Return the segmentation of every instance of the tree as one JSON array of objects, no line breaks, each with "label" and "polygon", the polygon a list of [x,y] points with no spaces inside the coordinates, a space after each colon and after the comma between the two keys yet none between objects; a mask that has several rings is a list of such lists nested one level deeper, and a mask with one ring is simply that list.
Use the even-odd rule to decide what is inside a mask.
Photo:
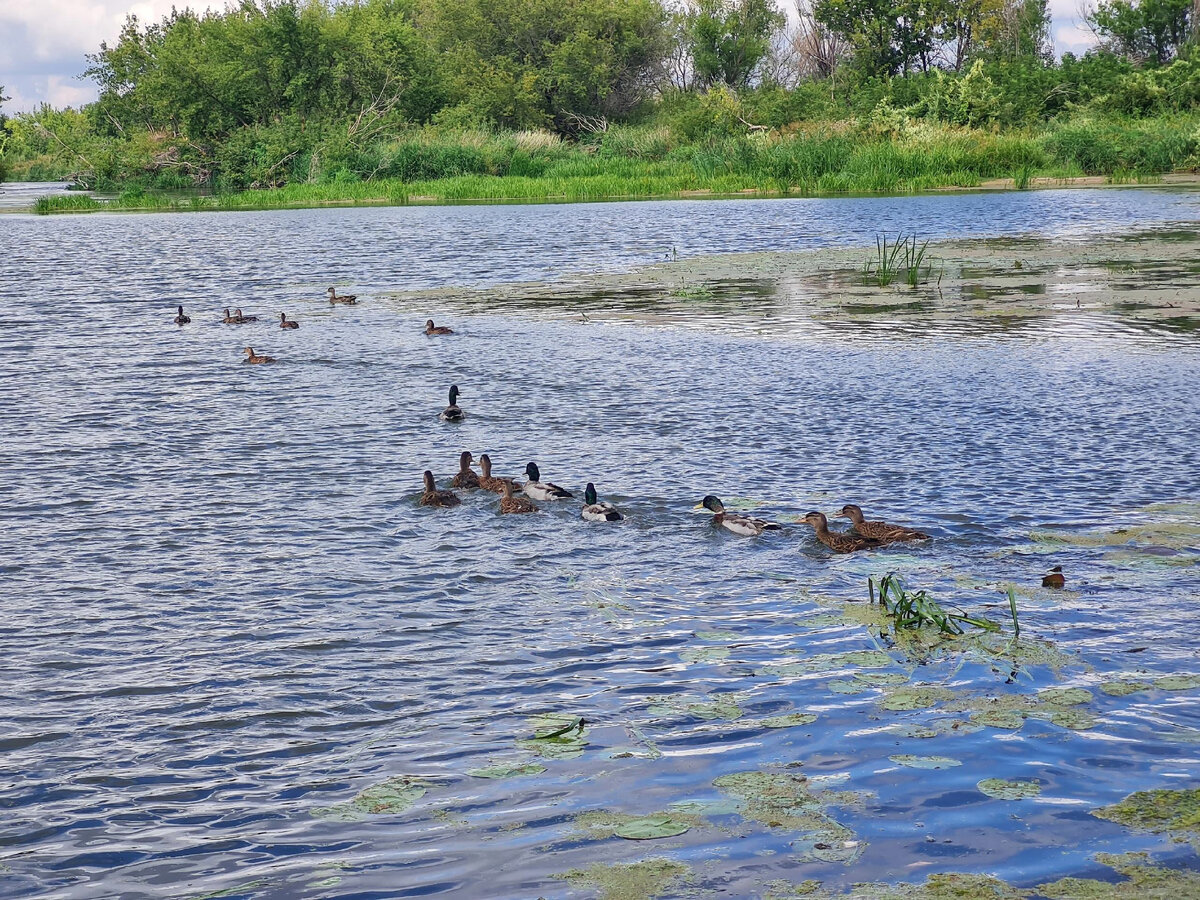
[{"label": "tree", "polygon": [[773,37],[784,26],[785,18],[772,0],[693,0],[685,14],[685,33],[692,60],[692,66],[698,83],[707,88],[719,83],[732,88],[743,87],[749,83],[770,51]]},{"label": "tree", "polygon": [[864,74],[889,77],[914,71],[928,72],[939,62],[942,43],[949,31],[949,19],[958,5],[948,0],[824,0],[814,0],[813,11],[815,20],[844,38],[854,49],[855,63]]},{"label": "tree", "polygon": [[983,54],[989,58],[1008,62],[1025,61],[1047,64],[1053,63],[1053,48],[1050,32],[1051,20],[1047,0],[983,0],[981,19],[978,30],[978,43]]},{"label": "tree", "polygon": [[1101,39],[1111,50],[1136,62],[1149,62],[1161,65],[1170,62],[1193,33],[1195,10],[1192,0],[1102,0],[1088,16],[1088,21]]}]

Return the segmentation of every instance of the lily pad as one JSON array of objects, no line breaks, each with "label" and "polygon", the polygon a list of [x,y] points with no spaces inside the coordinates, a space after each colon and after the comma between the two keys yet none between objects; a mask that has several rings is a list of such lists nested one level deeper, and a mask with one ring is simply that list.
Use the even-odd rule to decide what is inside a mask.
[{"label": "lily pad", "polygon": [[717,629],[712,630],[699,630],[694,633],[700,639],[708,641],[718,641],[733,640],[737,638],[737,633],[729,630]]},{"label": "lily pad", "polygon": [[700,647],[684,649],[680,653],[680,658],[686,662],[694,663],[719,661],[729,658],[731,650],[727,647]]},{"label": "lily pad", "polygon": [[1041,786],[1035,782],[1018,780],[1010,781],[994,778],[989,778],[977,782],[977,788],[983,793],[996,799],[1015,800],[1038,796],[1041,792]]},{"label": "lily pad", "polygon": [[930,708],[948,700],[955,696],[953,692],[947,688],[936,685],[907,685],[887,690],[879,705],[884,709],[894,711],[912,710]]},{"label": "lily pad", "polygon": [[1181,691],[1194,689],[1200,686],[1200,675],[1184,674],[1178,675],[1169,675],[1160,677],[1155,680],[1154,686],[1162,690],[1173,691]]},{"label": "lily pad", "polygon": [[677,836],[686,833],[690,828],[689,823],[672,817],[668,815],[656,815],[632,820],[627,822],[615,829],[616,836],[631,840],[647,840]]},{"label": "lily pad", "polygon": [[941,769],[954,767],[963,765],[960,760],[942,756],[919,756],[907,754],[896,754],[888,757],[891,761],[903,766],[922,769]]},{"label": "lily pad", "polygon": [[836,679],[829,682],[827,686],[831,692],[850,695],[863,693],[872,689],[871,685],[859,680]]},{"label": "lily pad", "polygon": [[351,821],[363,818],[365,815],[398,814],[407,810],[428,791],[429,783],[419,778],[399,776],[362,790],[350,801],[332,806],[313,809],[312,816],[338,821]]},{"label": "lily pad", "polygon": [[1085,689],[1073,687],[1056,687],[1044,689],[1038,692],[1037,697],[1039,702],[1054,706],[1063,707],[1075,706],[1090,702],[1094,699],[1093,695]]},{"label": "lily pad", "polygon": [[545,773],[546,767],[538,763],[527,763],[522,765],[513,765],[497,764],[468,770],[466,774],[475,777],[494,779],[500,779]]},{"label": "lily pad", "polygon": [[792,713],[763,719],[759,724],[767,728],[783,728],[806,725],[816,721],[817,717],[815,714],[805,713]]},{"label": "lily pad", "polygon": [[1151,683],[1142,681],[1130,681],[1119,680],[1115,681],[1105,682],[1100,685],[1100,690],[1106,694],[1119,697],[1126,696],[1151,689],[1153,686]]}]

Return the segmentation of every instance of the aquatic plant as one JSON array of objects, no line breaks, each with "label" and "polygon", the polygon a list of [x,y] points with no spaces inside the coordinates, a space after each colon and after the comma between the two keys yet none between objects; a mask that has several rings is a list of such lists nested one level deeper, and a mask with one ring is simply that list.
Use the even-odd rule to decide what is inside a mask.
[{"label": "aquatic plant", "polygon": [[928,241],[920,242],[915,234],[899,233],[891,243],[885,233],[876,236],[876,255],[864,262],[863,271],[864,284],[873,284],[883,287],[888,286],[900,276],[910,285],[915,288],[922,280],[930,277],[932,270],[932,261],[927,259]]},{"label": "aquatic plant", "polygon": [[685,281],[681,281],[680,286],[669,293],[673,297],[687,299],[710,299],[715,296],[714,291],[705,283],[701,283],[697,285],[688,285]]},{"label": "aquatic plant", "polygon": [[[923,590],[913,592],[906,589],[901,578],[890,572],[878,580],[878,602],[888,614],[895,628],[904,629],[934,626],[942,633],[958,635],[965,633],[960,623],[974,626],[989,631],[999,631],[999,626],[992,622],[945,610]],[[876,582],[873,575],[868,580],[871,603],[876,603]]]}]

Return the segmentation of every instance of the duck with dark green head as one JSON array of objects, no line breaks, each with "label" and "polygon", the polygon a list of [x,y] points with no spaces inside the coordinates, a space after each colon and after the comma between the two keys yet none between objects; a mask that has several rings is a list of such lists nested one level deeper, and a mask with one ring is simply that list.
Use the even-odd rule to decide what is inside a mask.
[{"label": "duck with dark green head", "polygon": [[457,399],[460,393],[459,388],[455,385],[451,385],[449,392],[449,404],[442,412],[439,417],[442,421],[451,422],[462,422],[465,418],[465,414],[461,408],[457,405]]},{"label": "duck with dark green head", "polygon": [[531,462],[526,465],[525,473],[528,479],[523,489],[525,494],[536,500],[553,501],[572,498],[573,494],[561,487],[552,483],[544,483],[540,481],[540,471],[536,463]]},{"label": "duck with dark green head", "polygon": [[582,518],[591,521],[621,521],[625,517],[610,502],[599,502],[594,483],[588,482],[585,489],[584,506],[582,510]]},{"label": "duck with dark green head", "polygon": [[714,513],[711,521],[713,525],[719,526],[741,536],[758,536],[765,530],[776,530],[782,528],[779,524],[739,514],[727,513],[720,498],[713,495],[706,495],[701,502],[702,507]]}]

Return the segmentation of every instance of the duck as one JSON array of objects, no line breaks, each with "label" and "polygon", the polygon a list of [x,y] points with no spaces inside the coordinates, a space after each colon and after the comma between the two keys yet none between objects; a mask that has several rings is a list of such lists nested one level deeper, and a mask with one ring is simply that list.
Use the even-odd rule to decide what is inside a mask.
[{"label": "duck", "polygon": [[847,533],[829,531],[827,517],[821,512],[808,512],[803,520],[813,527],[818,540],[827,547],[837,553],[846,553],[883,546],[879,541],[864,536]]},{"label": "duck", "polygon": [[240,308],[235,310],[234,315],[237,324],[243,324],[257,321],[257,316],[247,316],[243,314]]},{"label": "duck", "polygon": [[853,522],[852,531],[863,537],[871,538],[882,542],[889,543],[912,540],[927,540],[930,536],[922,532],[903,526],[895,525],[882,521],[866,521],[860,507],[853,504],[846,504],[836,516],[840,518],[848,518]]},{"label": "duck", "polygon": [[438,417],[445,422],[462,422],[465,418],[465,414],[456,402],[460,392],[457,385],[451,385],[449,392],[449,404]]},{"label": "duck", "polygon": [[329,301],[331,305],[337,304],[354,305],[356,302],[356,295],[337,295],[334,287],[329,287],[327,291],[329,295]]},{"label": "duck", "polygon": [[536,500],[551,501],[572,498],[573,494],[561,487],[552,483],[544,483],[540,481],[540,471],[536,463],[531,462],[526,465],[525,473],[529,479],[523,487],[524,493]]},{"label": "duck", "polygon": [[276,359],[266,355],[260,355],[256,354],[252,347],[246,347],[244,351],[247,357],[243,362],[254,364],[260,364],[275,363]]},{"label": "duck", "polygon": [[1065,577],[1062,571],[1062,567],[1055,565],[1042,577],[1041,586],[1050,588],[1061,589],[1065,587]]},{"label": "duck", "polygon": [[758,536],[765,530],[776,530],[782,528],[779,524],[739,514],[726,513],[721,499],[713,495],[706,495],[701,502],[702,507],[711,511],[715,514],[710,522],[714,525],[720,526],[736,534],[744,536]]},{"label": "duck", "polygon": [[435,326],[433,320],[429,319],[426,323],[425,332],[426,335],[448,335],[456,333],[451,328],[443,326]]},{"label": "duck", "polygon": [[480,466],[482,474],[479,478],[479,485],[482,489],[503,494],[505,480],[513,483],[515,489],[520,490],[524,487],[511,479],[491,477],[491,461],[489,455],[485,453],[479,459]]},{"label": "duck", "polygon": [[585,489],[585,504],[582,510],[582,518],[591,521],[621,521],[625,517],[611,503],[598,501],[597,493],[593,482],[588,482]]},{"label": "duck", "polygon": [[460,456],[460,470],[454,477],[452,481],[452,487],[471,489],[480,488],[480,479],[470,468],[473,457],[470,451],[463,451]]},{"label": "duck", "polygon": [[186,316],[184,313],[182,305],[178,305],[178,314],[173,320],[174,324],[181,326],[190,323],[191,321],[190,317]]},{"label": "duck", "polygon": [[505,514],[531,513],[538,512],[539,508],[527,498],[514,496],[514,484],[513,479],[501,479],[503,486],[503,495],[500,501],[500,513]]},{"label": "duck", "polygon": [[423,473],[424,491],[419,502],[421,506],[451,507],[459,505],[462,501],[451,491],[437,489],[432,472],[427,470]]},{"label": "duck", "polygon": [[224,324],[241,324],[238,318],[231,314],[229,308],[223,309],[224,315],[222,322]]},{"label": "duck", "polygon": [[281,312],[280,327],[282,329],[298,329],[300,324],[296,321],[287,319],[286,314]]}]

